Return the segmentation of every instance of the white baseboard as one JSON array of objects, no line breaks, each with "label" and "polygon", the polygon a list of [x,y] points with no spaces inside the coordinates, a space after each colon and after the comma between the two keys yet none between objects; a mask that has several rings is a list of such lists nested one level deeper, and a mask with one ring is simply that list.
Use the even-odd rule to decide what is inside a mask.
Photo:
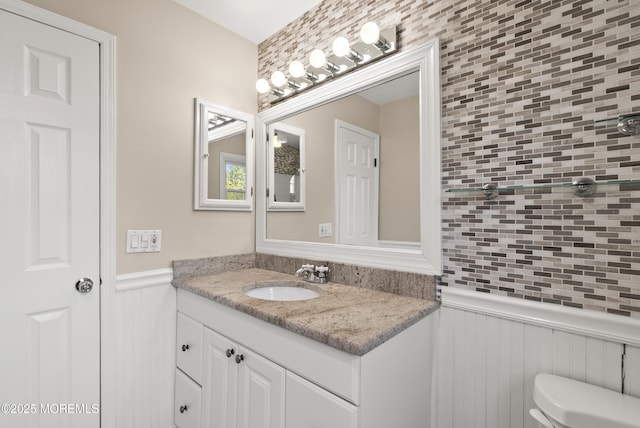
[{"label": "white baseboard", "polygon": [[542,326],[610,341],[636,346],[640,346],[640,320],[591,310],[573,308],[547,303],[542,303],[462,289],[449,287],[442,287],[442,306],[460,309],[530,324]]}]

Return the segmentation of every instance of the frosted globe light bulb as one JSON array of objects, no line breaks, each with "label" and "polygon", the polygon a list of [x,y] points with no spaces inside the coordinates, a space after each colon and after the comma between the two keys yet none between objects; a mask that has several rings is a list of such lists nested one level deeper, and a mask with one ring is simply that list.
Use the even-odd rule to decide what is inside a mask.
[{"label": "frosted globe light bulb", "polygon": [[339,57],[344,57],[350,53],[350,44],[348,40],[344,37],[337,37],[334,41],[332,45],[332,49],[334,54]]},{"label": "frosted globe light bulb", "polygon": [[326,59],[325,55],[323,51],[319,49],[316,49],[311,52],[310,57],[310,63],[313,67],[318,68],[319,68],[323,67],[326,63]]},{"label": "frosted globe light bulb", "polygon": [[256,80],[256,89],[259,93],[264,94],[270,91],[270,86],[267,80],[263,78]]},{"label": "frosted globe light bulb", "polygon": [[304,76],[305,74],[305,68],[302,62],[296,60],[291,63],[289,67],[289,73],[292,77],[299,78]]},{"label": "frosted globe light bulb", "polygon": [[271,81],[273,85],[279,88],[285,85],[286,81],[286,77],[285,77],[284,73],[283,73],[279,71],[275,71],[271,76]]},{"label": "frosted globe light bulb", "polygon": [[372,22],[366,22],[361,29],[360,34],[361,39],[364,43],[371,44],[378,42],[380,35],[379,27],[376,23]]}]

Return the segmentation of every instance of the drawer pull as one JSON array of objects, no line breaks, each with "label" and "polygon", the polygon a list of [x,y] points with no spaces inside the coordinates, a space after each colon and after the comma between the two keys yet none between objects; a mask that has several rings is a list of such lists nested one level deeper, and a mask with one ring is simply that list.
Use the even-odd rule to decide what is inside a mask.
[{"label": "drawer pull", "polygon": [[243,354],[240,354],[236,355],[235,359],[236,363],[240,364],[244,359],[244,355]]},{"label": "drawer pull", "polygon": [[188,344],[184,344],[183,346],[182,344],[182,351],[185,352],[190,348]]},{"label": "drawer pull", "polygon": [[232,348],[230,348],[226,350],[226,355],[228,358],[232,356],[235,352],[236,351]]},{"label": "drawer pull", "polygon": [[180,406],[179,410],[181,414],[185,413],[188,409],[187,405],[183,405],[181,406]]}]

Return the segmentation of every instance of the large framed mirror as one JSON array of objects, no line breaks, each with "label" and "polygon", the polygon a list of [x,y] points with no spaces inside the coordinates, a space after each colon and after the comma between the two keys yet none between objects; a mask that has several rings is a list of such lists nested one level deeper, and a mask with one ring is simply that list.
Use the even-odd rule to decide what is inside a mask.
[{"label": "large framed mirror", "polygon": [[194,194],[194,210],[229,210],[248,211],[252,210],[253,188],[254,119],[252,115],[195,98],[195,171]]},{"label": "large framed mirror", "polygon": [[[399,53],[292,98],[260,113],[257,118],[257,139],[260,143],[256,156],[257,189],[260,196],[256,201],[256,250],[266,253],[436,275],[442,272],[441,251],[440,94],[439,41],[435,39],[424,45]],[[306,190],[305,210],[300,212],[280,212],[269,209],[267,193],[269,164],[274,162],[266,139],[274,123],[306,130],[305,168]]]}]

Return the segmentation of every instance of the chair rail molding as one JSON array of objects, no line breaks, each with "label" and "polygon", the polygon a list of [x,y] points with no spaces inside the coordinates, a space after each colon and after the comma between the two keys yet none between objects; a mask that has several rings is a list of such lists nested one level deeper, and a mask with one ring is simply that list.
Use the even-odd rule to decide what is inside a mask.
[{"label": "chair rail molding", "polygon": [[116,277],[116,292],[118,293],[136,290],[149,287],[164,286],[171,283],[173,276],[173,270],[169,268],[161,269],[137,272],[125,274],[121,274]]},{"label": "chair rail molding", "polygon": [[536,302],[457,288],[447,287],[442,287],[442,307],[449,307],[545,327],[635,346],[640,346],[640,320],[591,310],[573,308],[547,303]]}]

